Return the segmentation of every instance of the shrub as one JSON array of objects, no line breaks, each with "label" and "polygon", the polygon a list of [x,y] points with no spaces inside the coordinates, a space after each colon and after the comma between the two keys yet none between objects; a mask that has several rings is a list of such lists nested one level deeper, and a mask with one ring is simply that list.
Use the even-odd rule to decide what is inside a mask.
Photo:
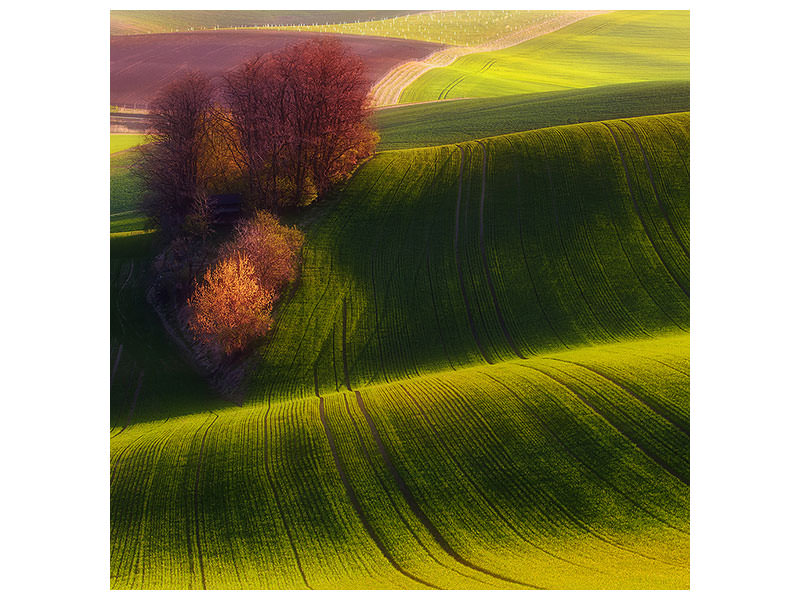
[{"label": "shrub", "polygon": [[246,255],[238,252],[231,255],[225,256],[205,273],[203,282],[196,286],[188,301],[192,312],[189,327],[203,344],[218,347],[226,357],[243,350],[254,340],[266,333],[270,324],[270,315],[275,293],[266,289],[260,284],[253,264]]}]

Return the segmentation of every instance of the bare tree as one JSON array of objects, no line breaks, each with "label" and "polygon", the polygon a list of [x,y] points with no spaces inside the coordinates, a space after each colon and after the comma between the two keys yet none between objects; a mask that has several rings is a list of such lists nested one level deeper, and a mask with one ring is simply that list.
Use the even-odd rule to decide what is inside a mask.
[{"label": "bare tree", "polygon": [[276,209],[278,182],[282,167],[282,153],[286,143],[286,125],[283,96],[285,84],[279,77],[273,57],[263,55],[247,60],[223,78],[222,93],[226,108],[220,113],[227,126],[225,130],[232,134],[229,144],[238,163],[247,180],[247,187],[253,207]]},{"label": "bare tree", "polygon": [[151,222],[167,235],[186,229],[187,225],[201,228],[208,225],[202,214],[207,208],[207,195],[210,182],[221,175],[222,164],[219,141],[215,135],[214,89],[208,78],[200,73],[187,73],[183,77],[164,88],[150,105],[148,143],[142,146],[138,170],[146,185],[148,192],[143,201],[143,207]]},{"label": "bare tree", "polygon": [[363,62],[337,39],[314,40],[288,47],[275,56],[279,76],[284,82],[284,112],[287,123],[287,166],[293,182],[289,204],[301,205],[309,179],[318,195],[325,193],[333,183],[352,172],[353,160],[341,160],[345,157],[357,157],[356,163],[373,152],[378,135],[370,131],[366,124],[369,113],[369,83],[365,76]]}]

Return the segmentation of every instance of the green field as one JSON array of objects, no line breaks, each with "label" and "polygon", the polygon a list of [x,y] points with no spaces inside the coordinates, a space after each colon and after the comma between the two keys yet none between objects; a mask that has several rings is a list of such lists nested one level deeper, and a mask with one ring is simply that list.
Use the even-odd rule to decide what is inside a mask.
[{"label": "green field", "polygon": [[561,90],[642,81],[675,80],[689,80],[689,11],[616,11],[611,13],[587,18],[554,32],[502,50],[467,55],[455,61],[452,65],[427,71],[405,89],[400,98],[400,102],[413,102],[452,98],[486,97]]},{"label": "green field", "polygon": [[135,147],[144,143],[146,136],[143,134],[110,134],[110,152],[113,154]]},{"label": "green field", "polygon": [[143,185],[133,172],[132,167],[137,157],[134,151],[124,151],[117,154],[112,155],[110,159],[110,210],[112,217],[112,232],[114,227],[115,217],[119,217],[121,213],[126,213],[138,209],[138,203],[144,191]]},{"label": "green field", "polygon": [[566,124],[685,111],[689,110],[690,91],[688,82],[657,81],[615,85],[555,92],[549,92],[492,98],[480,98],[392,107],[374,112],[374,123],[380,134],[379,150],[391,150],[450,144],[485,137]]},{"label": "green field", "polygon": [[111,588],[688,588],[689,579],[689,116],[688,112],[553,127],[450,145],[382,152],[361,167],[338,197],[316,206],[307,221],[300,285],[281,306],[270,338],[261,350],[242,408],[225,403],[188,367],[145,300],[150,233],[112,235],[111,458]]},{"label": "green field", "polygon": [[298,27],[290,28],[297,30],[411,39],[457,46],[471,46],[483,44],[544,22],[568,11],[474,10],[462,10],[460,11],[433,11],[417,14],[410,14],[374,21]]}]

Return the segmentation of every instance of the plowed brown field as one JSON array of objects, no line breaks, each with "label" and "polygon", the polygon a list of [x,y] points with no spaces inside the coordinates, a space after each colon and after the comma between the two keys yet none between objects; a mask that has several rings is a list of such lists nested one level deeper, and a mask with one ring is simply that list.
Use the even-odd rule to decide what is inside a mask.
[{"label": "plowed brown field", "polygon": [[[146,104],[161,87],[185,70],[198,70],[212,77],[219,76],[250,56],[276,51],[292,43],[321,37],[326,34],[280,31],[205,31],[199,32],[175,33],[111,37],[111,105]],[[444,46],[432,43],[409,40],[343,35],[338,37],[364,60],[368,78],[374,84],[397,64],[411,60],[419,60]]]}]

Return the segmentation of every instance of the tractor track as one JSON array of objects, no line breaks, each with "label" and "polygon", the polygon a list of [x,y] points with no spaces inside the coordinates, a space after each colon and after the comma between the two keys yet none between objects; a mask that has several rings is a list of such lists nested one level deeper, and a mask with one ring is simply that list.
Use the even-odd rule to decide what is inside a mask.
[{"label": "tractor track", "polygon": [[373,438],[377,446],[387,468],[404,497],[407,503],[417,517],[445,552],[462,565],[500,580],[526,588],[543,589],[542,587],[501,575],[479,566],[461,556],[450,544],[422,510],[391,459],[372,419],[364,404],[360,391],[355,391],[356,399],[359,407],[366,420]]},{"label": "tractor track", "polygon": [[396,562],[385,545],[379,537],[367,517],[350,480],[345,471],[331,430],[325,414],[323,397],[319,396],[319,413],[336,468],[349,500],[360,520],[363,527],[382,554],[391,565],[395,569],[403,575],[420,584],[433,589],[443,589],[433,584],[425,581],[408,572]]}]

